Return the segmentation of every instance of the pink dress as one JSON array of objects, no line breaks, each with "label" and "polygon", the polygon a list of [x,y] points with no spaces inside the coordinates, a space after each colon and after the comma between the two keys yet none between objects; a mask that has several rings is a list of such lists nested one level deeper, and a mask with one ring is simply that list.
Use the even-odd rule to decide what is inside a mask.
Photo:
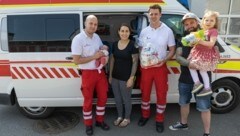
[{"label": "pink dress", "polygon": [[107,57],[106,56],[102,56],[104,57],[99,57],[101,58],[97,59],[95,63],[96,67],[99,67],[101,65],[99,64],[105,65],[107,61]]},{"label": "pink dress", "polygon": [[[199,44],[199,45],[194,46],[190,53],[188,57],[188,61],[189,59],[191,64],[192,62],[195,65],[198,70],[207,71],[212,71],[216,69],[216,66],[220,57],[218,50],[215,48],[214,47],[214,46],[211,48]],[[208,30],[206,34],[206,40],[209,41],[211,36],[217,37],[218,34],[217,29],[213,29],[215,28]]]}]

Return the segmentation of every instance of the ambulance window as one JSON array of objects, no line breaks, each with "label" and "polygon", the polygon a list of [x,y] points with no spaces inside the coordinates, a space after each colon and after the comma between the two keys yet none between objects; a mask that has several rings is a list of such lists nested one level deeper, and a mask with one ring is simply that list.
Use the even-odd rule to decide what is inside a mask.
[{"label": "ambulance window", "polygon": [[183,35],[184,30],[183,27],[182,22],[181,24],[182,15],[168,14],[164,14],[163,16],[162,14],[161,21],[163,22],[169,27],[171,28],[175,36],[175,38],[177,38]]},{"label": "ambulance window", "polygon": [[8,29],[8,33],[9,51],[12,52],[70,52],[72,36],[73,38],[77,31],[78,33],[79,27],[79,14],[49,14],[45,15],[16,15],[7,17],[8,21],[7,25]]},{"label": "ambulance window", "polygon": [[[138,34],[140,34],[142,27],[144,24],[143,22],[145,17],[147,21],[147,17],[141,14],[142,13],[124,14],[123,13],[117,14],[111,14],[101,13],[97,13],[96,15],[98,19],[98,28],[96,32],[100,37],[105,45],[110,46],[110,50],[111,48],[112,43],[118,40],[119,40],[118,29],[121,25],[123,23],[124,23],[128,24],[132,31],[131,36],[130,34],[130,39],[135,40],[134,37],[137,37]],[[85,20],[88,14],[87,13],[84,17],[84,21]]]},{"label": "ambulance window", "polygon": [[1,22],[1,30],[0,28],[1,32],[1,35],[0,33],[1,39],[0,38],[1,43],[1,45],[0,43],[2,51],[8,51],[7,36],[7,19],[5,18],[3,18]]}]

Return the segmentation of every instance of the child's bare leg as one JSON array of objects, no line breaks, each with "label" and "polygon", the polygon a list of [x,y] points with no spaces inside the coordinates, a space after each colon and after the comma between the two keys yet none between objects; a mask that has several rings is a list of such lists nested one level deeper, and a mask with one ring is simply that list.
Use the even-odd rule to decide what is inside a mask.
[{"label": "child's bare leg", "polygon": [[195,95],[199,97],[204,96],[211,95],[212,93],[212,91],[210,85],[210,80],[208,75],[206,71],[200,71],[201,76],[203,80],[204,86],[204,88],[199,94]]},{"label": "child's bare leg", "polygon": [[200,83],[198,75],[197,70],[193,69],[189,69],[190,73],[195,84],[199,84]]},{"label": "child's bare leg", "polygon": [[190,73],[194,82],[194,86],[192,92],[192,93],[196,93],[200,91],[202,89],[203,85],[204,84],[200,83],[198,75],[197,70],[192,69],[188,69],[190,70]]},{"label": "child's bare leg", "polygon": [[209,77],[207,73],[207,71],[200,71],[200,74],[203,80],[205,90],[206,89],[210,89],[210,82]]}]

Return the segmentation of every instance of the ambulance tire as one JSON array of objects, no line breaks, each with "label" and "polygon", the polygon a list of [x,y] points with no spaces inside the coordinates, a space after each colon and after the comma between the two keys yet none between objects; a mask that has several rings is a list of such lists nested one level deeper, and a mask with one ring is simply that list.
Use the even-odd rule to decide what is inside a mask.
[{"label": "ambulance tire", "polygon": [[235,82],[229,79],[224,79],[217,81],[212,84],[212,88],[213,92],[211,99],[211,105],[212,103],[211,109],[212,113],[220,114],[227,113],[235,109],[238,105],[240,101],[240,86]]},{"label": "ambulance tire", "polygon": [[17,107],[22,114],[27,117],[33,119],[42,119],[46,118],[51,115],[54,111],[55,108],[53,107],[20,107],[17,101]]}]

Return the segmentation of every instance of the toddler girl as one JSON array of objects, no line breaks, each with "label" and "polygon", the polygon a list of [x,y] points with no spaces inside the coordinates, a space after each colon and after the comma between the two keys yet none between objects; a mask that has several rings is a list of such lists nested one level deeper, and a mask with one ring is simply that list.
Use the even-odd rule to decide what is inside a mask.
[{"label": "toddler girl", "polygon": [[[195,44],[189,56],[188,55],[188,60],[197,68],[195,69],[190,69],[190,72],[194,82],[194,86],[192,92],[193,93],[199,93],[195,96],[204,96],[212,94],[212,90],[211,90],[209,77],[207,73],[207,71],[211,71],[215,70],[219,57],[220,56],[218,51],[214,46],[217,39],[218,33],[217,29],[218,27],[218,13],[213,11],[208,11],[204,14],[201,25],[205,35],[205,40],[199,39],[197,40],[197,44]],[[198,76],[197,71],[198,69],[203,80],[203,84],[199,81],[199,77]],[[205,87],[204,88],[204,89],[201,88]]]}]

